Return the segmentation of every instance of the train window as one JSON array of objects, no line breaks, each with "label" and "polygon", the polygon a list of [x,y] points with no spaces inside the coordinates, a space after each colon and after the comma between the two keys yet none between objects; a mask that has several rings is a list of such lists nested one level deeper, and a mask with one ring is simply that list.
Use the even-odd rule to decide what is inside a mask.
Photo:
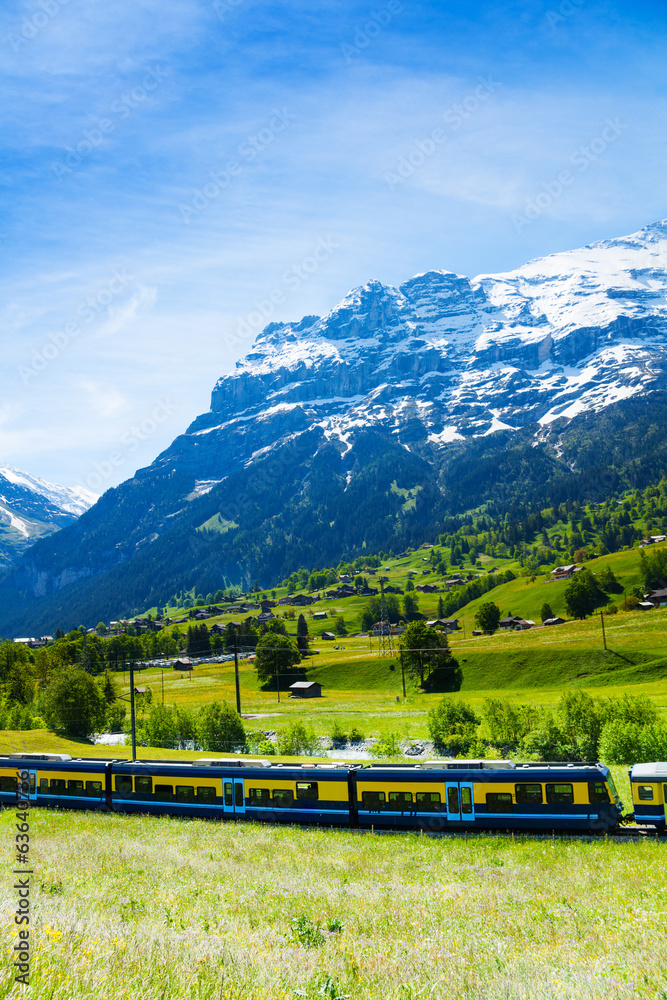
[{"label": "train window", "polygon": [[0,792],[17,792],[18,786],[18,781],[16,777],[10,776],[0,776]]},{"label": "train window", "polygon": [[134,780],[135,782],[135,792],[146,795],[152,795],[152,778],[145,776],[136,776]]},{"label": "train window", "polygon": [[128,775],[116,775],[115,780],[115,791],[119,793],[132,793],[132,777]]},{"label": "train window", "polygon": [[259,807],[270,807],[270,790],[267,788],[249,788],[249,800],[251,805]]},{"label": "train window", "polygon": [[292,806],[294,801],[294,793],[289,789],[273,789],[273,803],[275,806],[288,808]]},{"label": "train window", "polygon": [[40,794],[48,794],[49,790],[49,782],[47,778],[40,778]]},{"label": "train window", "polygon": [[440,793],[432,792],[416,792],[416,805],[418,811],[440,811],[441,799]]},{"label": "train window", "polygon": [[235,785],[235,807],[244,807],[244,791],[243,786],[239,781]]},{"label": "train window", "polygon": [[650,785],[638,785],[637,787],[638,799],[642,801],[652,801],[654,796],[653,791],[653,787]]},{"label": "train window", "polygon": [[36,777],[34,772],[30,772],[29,781],[30,793],[34,794],[36,790]]},{"label": "train window", "polygon": [[467,787],[461,787],[461,810],[462,814],[471,814],[473,811],[472,790]]},{"label": "train window", "polygon": [[381,791],[370,790],[362,791],[362,809],[370,811],[378,811],[385,807],[385,793]]},{"label": "train window", "polygon": [[605,803],[609,802],[609,798],[606,785],[604,782],[599,781],[597,782],[589,782],[588,785],[589,800],[590,804]]},{"label": "train window", "polygon": [[200,803],[215,803],[216,797],[216,789],[211,786],[198,786],[196,791],[197,801]]},{"label": "train window", "polygon": [[515,795],[517,803],[543,804],[543,796],[542,785],[538,783],[521,783],[515,785]]},{"label": "train window", "polygon": [[91,796],[97,797],[101,797],[102,793],[102,785],[101,781],[90,780],[85,782],[86,795]]},{"label": "train window", "polygon": [[194,802],[195,798],[195,793],[194,786],[189,786],[177,785],[175,788],[175,800],[181,802]]},{"label": "train window", "polygon": [[154,787],[154,792],[155,800],[167,802],[173,800],[173,786],[169,784],[158,784],[156,783]]},{"label": "train window", "polygon": [[68,780],[67,784],[68,786],[68,794],[73,795],[82,796],[84,793],[84,784],[83,780],[74,779],[72,780]]},{"label": "train window", "polygon": [[233,782],[224,782],[224,805],[229,807],[233,806]]},{"label": "train window", "polygon": [[447,790],[447,808],[449,813],[456,814],[460,813],[460,808],[459,791],[458,787],[451,786]]},{"label": "train window", "polygon": [[502,813],[511,812],[513,803],[512,794],[508,792],[502,793],[486,793],[486,800],[487,812],[491,812]]},{"label": "train window", "polygon": [[296,796],[298,800],[318,800],[318,782],[296,782]]},{"label": "train window", "polygon": [[573,785],[569,783],[564,783],[552,784],[546,783],[546,795],[547,803],[552,804],[573,804],[574,800]]},{"label": "train window", "polygon": [[392,809],[397,809],[403,811],[412,809],[412,793],[404,791],[395,791],[393,792],[389,792],[389,804]]},{"label": "train window", "polygon": [[51,779],[50,786],[50,793],[53,795],[66,795],[66,783],[65,779]]}]

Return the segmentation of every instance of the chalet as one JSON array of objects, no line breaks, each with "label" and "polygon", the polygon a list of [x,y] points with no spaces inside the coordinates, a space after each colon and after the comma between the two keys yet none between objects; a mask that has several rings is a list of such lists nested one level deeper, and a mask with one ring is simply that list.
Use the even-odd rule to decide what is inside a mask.
[{"label": "chalet", "polygon": [[313,597],[309,595],[303,594],[294,595],[291,599],[291,604],[294,606],[310,606],[313,602]]},{"label": "chalet", "polygon": [[434,593],[438,591],[438,588],[436,584],[425,584],[421,585],[417,585],[414,590],[424,593]]},{"label": "chalet", "polygon": [[136,686],[135,685],[134,690],[135,695],[145,695],[146,691],[146,687],[144,686]]},{"label": "chalet", "polygon": [[509,616],[500,620],[499,624],[499,628],[504,631],[511,630],[519,631],[535,627],[535,622],[531,620],[525,620],[517,616]]},{"label": "chalet", "polygon": [[323,620],[328,618],[328,613],[325,611],[320,611],[313,613],[313,620]]},{"label": "chalet", "polygon": [[654,544],[663,542],[667,540],[667,536],[663,535],[658,535],[654,536],[651,536],[647,539],[640,540],[639,547],[645,547]]},{"label": "chalet", "polygon": [[433,549],[433,546],[431,543],[424,543],[419,547],[423,550]]},{"label": "chalet", "polygon": [[275,615],[270,611],[260,613],[257,617],[256,620],[259,625],[264,624],[275,618]]},{"label": "chalet", "polygon": [[216,606],[209,606],[207,609],[211,616],[219,615],[223,613],[223,608]]},{"label": "chalet", "polygon": [[[389,585],[384,588],[386,594],[391,594],[402,595],[403,591],[398,587],[394,587]],[[377,593],[377,591],[374,592]]]},{"label": "chalet", "polygon": [[172,668],[176,671],[193,671],[193,661],[188,658],[180,658],[175,661]]},{"label": "chalet", "polygon": [[290,697],[295,698],[305,698],[322,697],[322,692],[321,685],[317,682],[311,681],[298,681],[289,686],[290,693]]},{"label": "chalet", "polygon": [[584,568],[575,564],[571,564],[563,566],[559,566],[552,570],[550,575],[553,582],[570,579],[575,572],[581,571]]},{"label": "chalet", "polygon": [[335,641],[337,636],[333,633],[328,631],[324,631],[326,632],[323,632],[321,638],[324,640],[331,641]]},{"label": "chalet", "polygon": [[434,620],[426,621],[427,628],[437,628],[449,632],[459,630],[458,619],[445,620],[443,619],[438,619]]},{"label": "chalet", "polygon": [[207,612],[201,611],[194,614],[194,620],[198,621],[202,621],[207,620],[211,615]]},{"label": "chalet", "polygon": [[463,586],[465,582],[461,576],[456,576],[446,580],[447,587]]},{"label": "chalet", "polygon": [[350,582],[351,578],[348,574],[341,574],[338,578],[340,582]]},{"label": "chalet", "polygon": [[662,607],[667,606],[667,590],[663,589],[661,590],[654,590],[644,594],[644,602],[650,602],[653,607]]},{"label": "chalet", "polygon": [[229,625],[219,623],[213,625],[210,630],[210,635],[222,635],[227,629]]},{"label": "chalet", "polygon": [[266,599],[260,602],[262,611],[270,610],[276,606],[278,602]]},{"label": "chalet", "polygon": [[565,620],[559,617],[554,617],[544,621],[543,624],[545,626],[551,626],[563,624],[565,623]]},{"label": "chalet", "polygon": [[387,635],[391,634],[391,626],[389,622],[383,621],[379,621],[372,626],[371,631],[373,635]]},{"label": "chalet", "polygon": [[652,610],[656,605],[649,601],[640,601],[637,606],[640,610]]}]

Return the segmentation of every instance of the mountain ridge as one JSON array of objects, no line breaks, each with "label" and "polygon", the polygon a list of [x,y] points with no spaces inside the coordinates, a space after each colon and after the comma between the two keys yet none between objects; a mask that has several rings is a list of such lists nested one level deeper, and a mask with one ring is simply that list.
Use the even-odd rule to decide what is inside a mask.
[{"label": "mountain ridge", "polygon": [[97,500],[97,495],[82,487],[69,488],[43,480],[19,469],[12,465],[0,465],[0,568],[9,567],[37,539],[69,525],[89,508]]},{"label": "mountain ridge", "polygon": [[[171,593],[178,573],[205,577],[204,591],[260,578],[265,586],[303,564],[315,566],[354,552],[408,545],[435,531],[441,517],[491,501],[502,504],[525,498],[644,485],[661,477],[667,457],[660,430],[667,422],[667,222],[661,221],[629,236],[538,259],[512,271],[470,279],[449,271],[426,271],[393,288],[374,280],[351,291],[324,317],[307,316],[295,323],[270,323],[256,339],[248,355],[214,384],[210,410],[196,418],[152,464],[103,497],[77,524],[33,547],[0,589],[8,610],[0,614],[0,629],[25,620],[31,606],[52,626],[49,615],[104,611],[112,584],[118,600],[115,615],[152,604],[161,587]],[[415,503],[405,510],[399,491],[410,490]],[[27,611],[19,613],[13,593],[20,595]],[[224,524],[224,531],[208,531],[210,523]]]}]

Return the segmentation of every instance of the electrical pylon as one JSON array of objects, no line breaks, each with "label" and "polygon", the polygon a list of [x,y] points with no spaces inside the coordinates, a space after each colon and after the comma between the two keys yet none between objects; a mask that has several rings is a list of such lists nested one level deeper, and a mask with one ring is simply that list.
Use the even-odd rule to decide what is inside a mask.
[{"label": "electrical pylon", "polygon": [[384,592],[384,583],[381,581],[381,594],[380,623],[379,621],[380,631],[378,637],[378,657],[395,655],[393,640],[387,607]]}]

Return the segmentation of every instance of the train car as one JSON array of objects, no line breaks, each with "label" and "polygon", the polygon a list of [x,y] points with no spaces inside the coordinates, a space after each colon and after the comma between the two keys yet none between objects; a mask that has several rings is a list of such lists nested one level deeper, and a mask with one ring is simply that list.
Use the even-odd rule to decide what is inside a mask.
[{"label": "train car", "polygon": [[389,765],[354,765],[338,763],[292,765],[245,758],[201,758],[193,761],[73,759],[59,754],[13,754],[0,759],[0,804],[16,803],[19,771],[29,779],[29,798],[37,805],[223,819],[252,819],[262,822],[311,824],[435,831],[463,829],[496,830],[579,830],[604,832],[617,826],[623,809],[607,767],[600,765],[515,764],[510,761],[430,761],[423,764]]},{"label": "train car", "polygon": [[111,762],[97,759],[72,759],[71,755],[52,753],[25,753],[0,757],[0,804],[9,804],[15,802],[19,785],[19,771],[23,772],[26,780],[22,782],[22,786],[27,785],[29,802],[35,805],[92,810],[105,810],[109,807],[108,792],[110,781]]},{"label": "train car", "polygon": [[635,820],[639,824],[645,824],[654,826],[659,830],[665,831],[667,827],[667,763],[663,762],[635,764],[629,772],[632,791]]},{"label": "train car", "polygon": [[358,819],[361,826],[412,828],[416,827],[431,830],[457,829],[580,830],[604,832],[617,826],[624,809],[608,769],[602,765],[516,764],[510,761],[442,761],[409,766],[372,766],[358,771],[356,780],[358,795]]}]

